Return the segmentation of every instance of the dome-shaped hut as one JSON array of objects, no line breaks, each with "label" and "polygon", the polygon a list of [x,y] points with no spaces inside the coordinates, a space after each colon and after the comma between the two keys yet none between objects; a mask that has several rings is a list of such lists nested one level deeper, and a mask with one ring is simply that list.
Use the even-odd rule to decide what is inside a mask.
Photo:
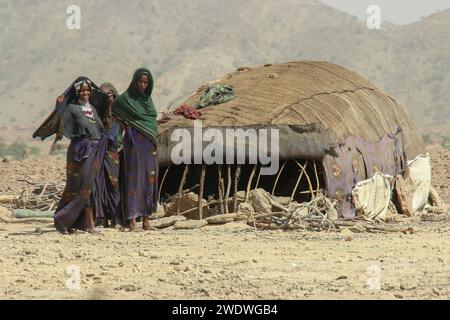
[{"label": "dome-shaped hut", "polygon": [[[291,197],[298,201],[304,201],[320,190],[328,196],[338,200],[340,217],[353,217],[356,213],[350,196],[357,183],[369,179],[379,172],[395,177],[407,168],[407,163],[426,152],[423,142],[403,106],[392,97],[356,73],[338,65],[325,62],[299,61],[287,63],[267,65],[256,68],[242,68],[213,83],[232,87],[236,96],[230,101],[200,109],[203,130],[210,128],[218,129],[225,137],[227,129],[260,129],[277,130],[279,135],[279,172],[272,176],[258,175],[259,163],[240,165],[226,160],[226,155],[231,150],[224,145],[223,162],[219,163],[219,173],[216,165],[207,165],[193,162],[198,154],[192,146],[191,165],[187,170],[184,164],[174,165],[172,157],[173,149],[179,143],[173,139],[174,130],[182,128],[194,135],[194,121],[181,115],[171,115],[170,120],[159,125],[159,151],[161,170],[161,195],[172,195],[186,188],[196,189],[201,184],[200,198],[214,197],[220,189],[220,182],[223,177],[222,197],[232,202],[232,193],[248,190],[250,180],[250,188],[263,188],[277,196]],[[204,85],[183,104],[195,106],[208,86]],[[308,177],[299,184],[297,179],[300,168]],[[247,160],[252,157],[248,148],[245,156]]]}]

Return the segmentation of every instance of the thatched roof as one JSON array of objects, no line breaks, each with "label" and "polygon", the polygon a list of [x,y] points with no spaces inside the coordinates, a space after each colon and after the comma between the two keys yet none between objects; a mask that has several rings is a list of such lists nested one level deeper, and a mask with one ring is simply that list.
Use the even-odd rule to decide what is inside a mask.
[{"label": "thatched roof", "polygon": [[[208,128],[265,127],[275,127],[280,129],[280,159],[299,158],[321,159],[328,150],[343,142],[349,136],[354,136],[369,142],[378,142],[387,134],[394,134],[399,127],[403,130],[406,156],[408,160],[425,151],[422,140],[403,107],[393,98],[356,73],[337,65],[325,62],[300,61],[288,63],[269,65],[252,69],[242,69],[213,82],[233,86],[237,95],[234,99],[226,103],[202,109],[203,126]],[[191,128],[194,122],[181,116],[175,116],[172,120],[159,126],[160,155],[163,163],[168,163],[170,154],[170,134],[174,128]],[[186,103],[193,105],[198,102],[206,86],[202,86]]]}]

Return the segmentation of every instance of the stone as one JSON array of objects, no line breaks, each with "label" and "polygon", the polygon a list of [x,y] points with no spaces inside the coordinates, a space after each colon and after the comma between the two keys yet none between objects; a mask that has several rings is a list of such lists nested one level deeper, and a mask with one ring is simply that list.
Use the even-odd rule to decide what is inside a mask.
[{"label": "stone", "polygon": [[405,179],[402,175],[397,175],[396,180],[396,186],[394,192],[396,197],[395,202],[400,214],[407,215],[405,216],[411,217],[413,216],[412,199],[413,195],[411,179],[406,175]]},{"label": "stone", "polygon": [[160,219],[166,217],[167,214],[166,213],[164,207],[160,204],[158,202],[157,207],[157,209],[155,213],[151,216],[151,219],[154,220]]},{"label": "stone", "polygon": [[426,211],[429,213],[436,214],[441,214],[445,213],[445,211],[444,207],[431,206],[427,206],[429,207],[426,207]]},{"label": "stone", "polygon": [[250,217],[251,213],[254,213],[255,211],[253,207],[248,203],[240,203],[239,206],[238,204],[237,215],[235,219],[237,221],[245,221]]},{"label": "stone", "polygon": [[4,162],[2,163],[7,163],[12,161],[15,159],[10,155],[8,155],[4,157],[2,161]]},{"label": "stone", "polygon": [[333,207],[329,207],[329,209],[327,211],[327,218],[332,221],[336,221],[340,218],[339,217],[337,210]]},{"label": "stone", "polygon": [[6,222],[10,222],[14,217],[14,214],[6,208],[2,206],[0,206],[0,221]]},{"label": "stone", "polygon": [[181,259],[177,258],[173,260],[169,263],[172,265],[178,265],[176,266],[180,265],[183,261]]},{"label": "stone", "polygon": [[403,221],[404,216],[399,214],[397,208],[396,208],[394,203],[391,201],[390,203],[387,211],[386,214],[385,222],[390,223],[398,223]]},{"label": "stone", "polygon": [[[277,203],[283,205],[288,205],[291,200],[290,197],[286,197],[270,195],[271,199]],[[295,201],[290,202],[293,203],[295,203]]]},{"label": "stone", "polygon": [[445,205],[440,196],[435,188],[431,187],[429,197],[429,202],[431,206],[439,208],[445,208]]},{"label": "stone", "polygon": [[224,214],[212,216],[205,219],[208,223],[209,224],[224,224],[229,223],[234,221],[237,215],[238,214],[233,213],[231,214]]},{"label": "stone", "polygon": [[[190,209],[198,208],[198,200],[198,195],[192,192],[183,195],[180,200],[180,213],[184,212]],[[178,197],[176,194],[171,201],[165,205],[165,213],[168,215],[176,215],[178,207]],[[198,209],[196,209],[184,215],[186,218],[191,219],[200,220]],[[207,217],[210,215],[208,206],[204,206],[208,203],[205,199],[202,199],[203,211],[203,217]]]},{"label": "stone", "polygon": [[353,233],[349,228],[345,227],[346,228],[341,228],[340,231],[340,235],[344,237],[352,237],[353,235]]},{"label": "stone", "polygon": [[138,287],[134,285],[123,285],[117,288],[115,288],[115,290],[120,291],[132,292],[140,290],[140,287]]},{"label": "stone", "polygon": [[268,192],[263,189],[258,189],[250,191],[249,196],[249,202],[257,213],[265,214],[273,212],[272,211],[272,205],[270,195]]},{"label": "stone", "polygon": [[269,73],[269,78],[274,79],[278,79],[279,77],[279,75],[275,73],[271,73],[270,75]]},{"label": "stone", "polygon": [[350,227],[349,230],[354,233],[363,233],[367,230],[362,226],[360,225],[357,225]]},{"label": "stone", "polygon": [[186,230],[199,229],[207,225],[209,223],[205,220],[188,220],[184,221],[179,221],[175,223],[174,228],[176,230]]},{"label": "stone", "polygon": [[186,217],[182,216],[171,216],[169,217],[163,218],[155,220],[150,221],[150,226],[155,228],[160,229],[166,228],[174,225],[178,222],[181,221],[185,221],[186,219]]}]

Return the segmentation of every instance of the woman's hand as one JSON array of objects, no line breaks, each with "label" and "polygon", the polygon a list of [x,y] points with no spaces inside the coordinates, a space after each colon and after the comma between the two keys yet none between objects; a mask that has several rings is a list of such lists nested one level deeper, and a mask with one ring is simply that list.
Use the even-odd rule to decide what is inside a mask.
[{"label": "woman's hand", "polygon": [[57,99],[57,103],[63,103],[65,98],[65,96],[64,95],[60,95]]},{"label": "woman's hand", "polygon": [[114,121],[118,123],[124,130],[128,128],[128,125],[119,118],[118,118],[113,115],[113,117]]}]

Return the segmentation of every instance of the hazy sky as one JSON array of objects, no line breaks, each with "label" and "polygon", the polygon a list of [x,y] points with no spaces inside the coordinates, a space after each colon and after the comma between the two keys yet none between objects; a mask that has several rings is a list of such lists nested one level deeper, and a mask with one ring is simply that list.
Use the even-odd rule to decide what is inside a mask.
[{"label": "hazy sky", "polygon": [[382,19],[391,22],[402,25],[412,23],[421,20],[421,17],[424,17],[438,11],[450,8],[450,0],[320,0],[328,5],[349,13],[363,19],[367,18],[366,10],[371,5],[377,5],[381,8]]}]

